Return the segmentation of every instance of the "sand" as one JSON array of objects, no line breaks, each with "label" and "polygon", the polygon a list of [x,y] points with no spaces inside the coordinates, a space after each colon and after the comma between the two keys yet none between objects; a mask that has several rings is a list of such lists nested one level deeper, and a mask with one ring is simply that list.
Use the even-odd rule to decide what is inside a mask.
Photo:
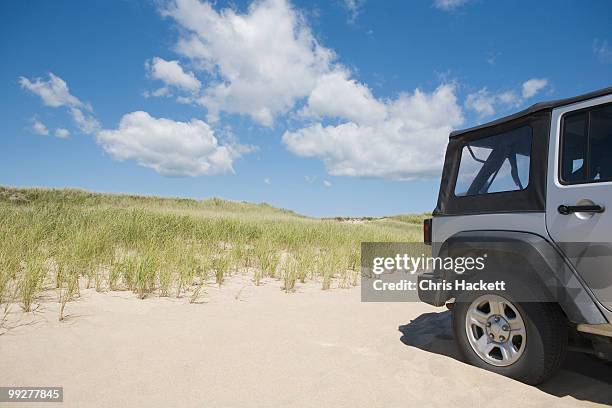
[{"label": "sand", "polygon": [[361,303],[359,289],[323,291],[315,284],[300,286],[295,294],[282,293],[279,282],[269,281],[256,288],[245,278],[233,278],[221,289],[208,287],[202,304],[189,304],[187,299],[153,298],[142,300],[127,292],[97,293],[93,290],[83,290],[81,299],[67,306],[68,320],[57,322],[57,303],[44,299],[35,313],[11,315],[12,329],[0,336],[0,386],[64,386],[64,404],[47,403],[42,406],[85,407],[456,407],[493,406],[548,407],[603,406],[612,403],[612,366],[584,355],[571,354],[563,370],[542,387],[532,387],[465,364],[458,360],[451,333],[449,312],[420,303]]}]

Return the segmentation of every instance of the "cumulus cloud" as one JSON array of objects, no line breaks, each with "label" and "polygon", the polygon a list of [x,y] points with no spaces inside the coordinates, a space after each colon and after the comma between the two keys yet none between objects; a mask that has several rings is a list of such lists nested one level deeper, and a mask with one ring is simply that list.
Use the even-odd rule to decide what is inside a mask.
[{"label": "cumulus cloud", "polygon": [[[455,85],[443,84],[429,93],[418,89],[387,99],[377,98],[367,84],[360,82],[349,69],[338,62],[334,53],[316,40],[304,17],[285,0],[255,0],[243,13],[229,8],[217,10],[210,3],[197,0],[175,0],[167,4],[161,13],[177,22],[179,35],[175,50],[181,55],[181,62],[155,57],[146,63],[148,77],[163,82],[163,87],[145,93],[149,96],[169,96],[177,90],[186,92],[176,98],[180,103],[197,103],[207,109],[208,123],[194,119],[184,122],[152,117],[147,112],[135,112],[124,115],[117,129],[103,129],[89,107],[70,94],[66,82],[50,73],[48,80],[20,78],[21,87],[38,94],[48,106],[66,106],[78,129],[84,133],[96,135],[98,143],[113,157],[119,160],[132,160],[167,176],[192,176],[233,172],[233,162],[250,149],[224,137],[221,125],[215,133],[208,124],[219,120],[221,112],[246,115],[263,126],[271,126],[279,115],[288,115],[300,124],[285,132],[282,139],[287,149],[297,155],[321,159],[331,175],[412,179],[437,175],[441,168],[448,132],[463,123],[462,110],[457,101]],[[465,107],[484,116],[492,115],[499,106],[517,105],[541,91],[547,84],[546,80],[535,78],[525,82],[520,90],[491,93],[485,88],[467,97]],[[438,0],[439,8],[452,9],[464,4],[465,0]],[[347,2],[347,7],[357,7],[362,1]],[[196,73],[183,70],[185,65],[193,68]],[[207,79],[204,84],[196,75]]]},{"label": "cumulus cloud", "polygon": [[482,118],[494,115],[499,110],[515,109],[521,106],[529,99],[535,96],[549,84],[547,79],[532,78],[522,83],[520,93],[514,90],[508,90],[495,93],[491,93],[485,86],[476,92],[468,94],[465,101],[465,108],[476,113]]},{"label": "cumulus cloud", "polygon": [[338,69],[318,78],[316,85],[309,96],[307,104],[301,113],[308,116],[323,117],[335,117],[344,118],[357,123],[370,123],[384,120],[387,114],[385,105],[374,97],[368,87],[349,78],[349,73],[345,70]]},{"label": "cumulus cloud", "polygon": [[64,106],[85,108],[90,109],[90,107],[82,102],[70,93],[67,83],[61,78],[49,72],[49,79],[45,81],[41,78],[35,78],[31,80],[22,76],[19,78],[19,82],[22,88],[31,92],[39,96],[45,105],[51,107],[60,107]]},{"label": "cumulus cloud", "polygon": [[547,86],[548,82],[547,79],[536,78],[532,78],[522,84],[522,95],[525,100],[534,96]]},{"label": "cumulus cloud", "polygon": [[468,2],[468,0],[434,0],[433,5],[437,8],[445,11],[449,11],[454,10],[462,6]]},{"label": "cumulus cloud", "polygon": [[[301,119],[315,122],[284,134],[283,142],[290,151],[301,156],[323,159],[329,173],[337,175],[400,178],[414,178],[435,173],[440,165],[447,136],[452,127],[462,122],[461,108],[457,105],[454,86],[443,85],[431,93],[418,91],[403,94],[393,100],[381,100],[375,97],[369,87],[353,78],[350,70],[337,62],[333,51],[321,45],[314,37],[303,16],[284,0],[264,0],[253,2],[244,13],[229,9],[215,10],[210,3],[193,0],[176,0],[162,12],[176,21],[183,30],[176,47],[177,51],[212,79],[196,102],[207,108],[209,121],[217,121],[221,112],[245,114],[264,126],[272,125],[276,117],[297,110]],[[358,0],[345,3],[348,10],[357,13],[363,2]],[[326,126],[316,122],[335,119],[338,124]]]},{"label": "cumulus cloud", "polygon": [[154,97],[168,97],[172,96],[172,94],[169,87],[165,86],[163,86],[152,91],[146,90],[142,93],[145,98]]},{"label": "cumulus cloud", "polygon": [[[192,92],[196,92],[200,89],[201,85],[200,81],[195,76],[192,72],[185,72],[179,63],[179,61],[174,60],[168,61],[158,57],[155,57],[144,64],[150,78],[162,81],[165,84],[169,86],[173,86],[186,91]],[[152,96],[162,96],[168,93],[168,88],[161,88],[153,92]]]},{"label": "cumulus cloud", "polygon": [[[32,121],[31,129],[35,133],[43,136],[50,135],[51,133],[47,126],[35,117]],[[56,128],[53,134],[59,138],[65,138],[69,137],[70,133],[67,129],[63,128]]]},{"label": "cumulus cloud", "polygon": [[327,180],[323,180],[323,182],[324,186],[329,188],[330,186],[331,188],[332,184],[331,182]]},{"label": "cumulus cloud", "polygon": [[[451,129],[463,121],[461,109],[457,103],[454,86],[446,84],[429,93],[418,90],[387,100],[376,98],[368,86],[353,78],[351,71],[336,61],[335,53],[316,40],[303,16],[285,0],[255,0],[244,13],[231,9],[215,10],[210,3],[196,0],[175,0],[161,12],[176,21],[182,31],[175,50],[211,80],[204,86],[200,97],[193,100],[207,109],[209,122],[218,120],[221,112],[247,115],[260,124],[270,127],[277,116],[298,111],[297,117],[305,122],[300,128],[283,133],[283,142],[289,150],[297,155],[322,159],[331,174],[340,175],[406,179],[432,175],[439,171],[447,136]],[[348,9],[357,10],[362,1],[347,2]],[[332,119],[335,125],[323,126]]]},{"label": "cumulus cloud", "polygon": [[[83,133],[95,136],[98,144],[116,160],[133,160],[143,166],[151,168],[164,176],[192,176],[233,173],[233,162],[243,154],[253,151],[253,147],[239,144],[231,132],[224,128],[221,133],[226,143],[220,142],[209,125],[201,120],[193,119],[187,123],[163,118],[155,118],[141,111],[124,114],[117,129],[103,129],[100,123],[93,113],[91,107],[70,94],[66,82],[52,73],[48,82],[40,79],[30,80],[21,76],[20,81],[23,88],[38,94],[46,105],[54,107],[66,107],[76,126]],[[50,134],[48,128],[35,118],[32,122],[32,130],[38,134],[45,135]],[[154,60],[152,64],[165,67],[151,71],[155,77],[163,78],[161,72],[172,73],[174,68],[169,68],[162,62]],[[184,89],[195,86],[180,79],[172,81],[167,77],[165,83]],[[66,128],[56,128],[54,132],[55,137],[66,138],[71,134]]]},{"label": "cumulus cloud", "polygon": [[[70,93],[67,83],[61,78],[49,72],[49,80],[45,81],[39,77],[31,80],[22,76],[19,81],[23,89],[27,90],[40,96],[44,105],[56,108],[65,107],[80,131],[86,134],[94,134],[100,129],[100,125],[97,119],[91,113],[93,110],[91,105],[84,103]],[[68,131],[64,128],[59,134],[65,134],[64,130]]]},{"label": "cumulus cloud", "polygon": [[84,114],[82,110],[77,108],[70,108],[70,113],[77,127],[82,133],[87,134],[94,134],[100,130],[101,126],[97,119],[93,116],[88,114]]},{"label": "cumulus cloud", "polygon": [[230,9],[223,9],[218,12],[208,3],[202,3],[197,0],[176,0],[163,11],[164,15],[172,18],[181,26],[183,34],[176,45],[177,51],[206,73],[211,79],[198,103],[207,109],[209,121],[217,121],[221,112],[235,113],[248,115],[262,125],[271,126],[276,116],[290,111],[298,100],[308,97],[322,75],[332,71],[334,55],[332,51],[320,45],[314,37],[303,16],[284,0],[265,0],[253,2],[244,14]]},{"label": "cumulus cloud", "polygon": [[142,166],[150,168],[165,176],[197,176],[229,173],[233,173],[233,163],[245,150],[243,146],[228,145],[221,145],[215,136],[214,132],[208,124],[198,119],[193,119],[187,123],[163,118],[154,118],[146,112],[138,111],[124,115],[121,120],[117,129],[113,130],[103,130],[97,133],[97,141],[107,153],[117,160],[133,160]]},{"label": "cumulus cloud", "polygon": [[56,137],[61,138],[68,138],[70,135],[70,133],[68,129],[62,128],[56,128],[54,134]]},{"label": "cumulus cloud", "polygon": [[497,100],[502,103],[509,107],[518,107],[522,102],[521,98],[519,96],[515,91],[511,90],[507,91],[505,91],[500,93],[496,95]]},{"label": "cumulus cloud", "polygon": [[412,93],[404,93],[394,100],[385,102],[385,116],[367,123],[363,122],[347,121],[338,125],[324,126],[318,123],[293,131],[286,131],[283,136],[283,141],[288,149],[295,154],[305,157],[315,157],[322,160],[330,174],[340,176],[381,177],[395,179],[413,179],[438,175],[442,164],[444,151],[449,133],[454,127],[463,123],[461,108],[457,102],[454,84],[443,84],[431,93],[423,92],[417,89]]},{"label": "cumulus cloud", "polygon": [[496,103],[496,97],[490,94],[486,87],[474,93],[469,94],[466,99],[465,104],[466,108],[474,111],[481,116],[489,116],[494,114],[495,112],[494,104]]},{"label": "cumulus cloud", "polygon": [[36,119],[32,119],[32,131],[37,134],[40,135],[49,135],[49,131],[45,124]]}]

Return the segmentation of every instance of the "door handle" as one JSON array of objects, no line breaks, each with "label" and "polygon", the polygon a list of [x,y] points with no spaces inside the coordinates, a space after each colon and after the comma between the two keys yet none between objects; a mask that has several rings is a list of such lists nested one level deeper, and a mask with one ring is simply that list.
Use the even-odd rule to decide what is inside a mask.
[{"label": "door handle", "polygon": [[564,205],[559,205],[558,212],[563,215],[567,215],[578,212],[593,213],[602,213],[605,211],[605,207],[598,205],[576,205],[572,206]]}]

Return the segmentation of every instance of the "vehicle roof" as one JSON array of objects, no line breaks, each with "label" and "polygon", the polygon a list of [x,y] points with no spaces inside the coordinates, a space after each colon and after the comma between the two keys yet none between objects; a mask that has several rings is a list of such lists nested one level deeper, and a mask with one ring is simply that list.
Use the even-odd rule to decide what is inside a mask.
[{"label": "vehicle roof", "polygon": [[608,87],[599,90],[573,97],[537,103],[523,110],[508,116],[503,117],[493,121],[466,129],[452,131],[449,137],[451,138],[474,131],[494,126],[508,122],[521,117],[526,116],[539,111],[551,110],[555,108],[595,98],[607,95],[612,93],[612,87]]}]

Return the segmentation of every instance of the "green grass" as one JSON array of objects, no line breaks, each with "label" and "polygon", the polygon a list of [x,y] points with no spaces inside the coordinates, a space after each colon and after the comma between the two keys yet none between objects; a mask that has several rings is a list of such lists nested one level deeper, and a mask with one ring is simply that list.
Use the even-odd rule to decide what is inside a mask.
[{"label": "green grass", "polygon": [[192,302],[196,301],[205,282],[212,280],[220,286],[229,275],[240,273],[249,273],[256,285],[266,278],[282,280],[284,291],[293,292],[298,284],[310,281],[320,282],[322,289],[358,285],[360,242],[412,242],[420,240],[423,215],[409,215],[349,222],[311,218],[265,204],[226,201],[216,198],[203,201],[140,196],[100,194],[76,190],[18,189],[0,187],[0,304],[19,303],[24,310],[30,310],[34,301],[43,291],[55,289],[62,307],[61,320],[66,303],[79,296],[80,287],[94,287],[97,291],[116,290],[131,290],[141,298],[152,296],[187,296]]}]

